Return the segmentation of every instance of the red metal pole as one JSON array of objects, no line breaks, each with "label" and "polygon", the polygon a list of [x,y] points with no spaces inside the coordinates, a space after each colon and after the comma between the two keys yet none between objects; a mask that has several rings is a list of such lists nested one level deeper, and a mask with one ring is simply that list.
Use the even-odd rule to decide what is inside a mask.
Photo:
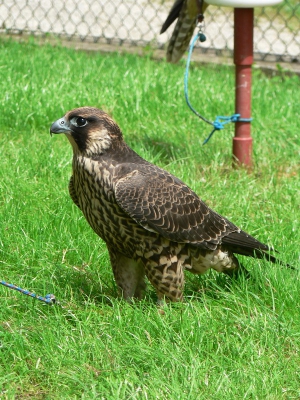
[{"label": "red metal pole", "polygon": [[[235,113],[240,114],[240,118],[251,118],[251,66],[253,62],[253,24],[254,8],[234,8],[234,62],[236,66],[236,92]],[[233,139],[233,154],[235,162],[242,164],[250,168],[252,164],[252,147],[251,126],[251,122],[235,122],[235,136]]]}]

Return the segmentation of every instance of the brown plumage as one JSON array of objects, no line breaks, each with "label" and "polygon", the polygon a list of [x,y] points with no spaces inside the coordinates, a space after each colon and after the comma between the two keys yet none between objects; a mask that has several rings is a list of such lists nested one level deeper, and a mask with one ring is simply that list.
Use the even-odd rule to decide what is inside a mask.
[{"label": "brown plumage", "polygon": [[[182,300],[185,269],[195,274],[205,273],[209,268],[231,275],[241,270],[241,266],[233,253],[262,258],[270,250],[268,246],[260,242],[240,229],[228,220],[210,209],[193,191],[175,176],[143,159],[126,144],[121,131],[117,124],[104,112],[96,108],[82,107],[68,112],[51,126],[50,133],[65,133],[73,148],[73,172],[69,185],[69,192],[72,199],[82,212],[93,230],[106,242],[116,282],[126,300],[133,297],[142,298],[145,287],[145,274],[155,288],[160,301],[165,297],[175,301]],[[273,256],[266,255],[271,262],[277,261]]]},{"label": "brown plumage", "polygon": [[208,5],[204,1],[198,0],[175,0],[175,1],[166,20],[163,25],[160,32],[161,34],[165,32],[173,22],[177,19],[177,21],[167,49],[167,61],[170,62],[175,63],[179,61],[188,47],[197,23],[197,19],[200,14],[204,13]]}]

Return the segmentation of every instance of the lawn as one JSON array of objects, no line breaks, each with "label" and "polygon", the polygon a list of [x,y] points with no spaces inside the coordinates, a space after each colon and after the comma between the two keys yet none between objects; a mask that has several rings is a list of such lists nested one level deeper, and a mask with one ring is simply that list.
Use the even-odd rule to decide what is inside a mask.
[{"label": "lawn", "polygon": [[[122,128],[126,141],[142,156],[175,174],[196,191],[207,204],[259,239],[278,249],[280,259],[299,268],[300,219],[299,138],[300,102],[299,77],[280,75],[270,78],[255,70],[253,75],[253,109],[254,167],[251,173],[231,167],[232,124],[214,135],[206,146],[201,145],[212,129],[190,112],[185,103],[183,92],[184,64],[172,65],[133,55],[86,53],[47,45],[40,47],[32,41],[26,44],[3,40],[0,44],[0,253],[1,279],[41,294],[54,293],[61,305],[49,306],[0,285],[0,398],[9,399],[214,399],[300,399],[300,273],[263,260],[243,259],[243,263],[251,273],[251,279],[233,281],[213,271],[199,278],[186,273],[185,303],[165,306],[163,314],[157,309],[155,294],[150,284],[145,301],[130,305],[118,299],[105,245],[93,232],[68,195],[68,182],[71,172],[72,148],[63,136],[49,137],[50,124],[72,108],[85,105],[100,107],[109,112]],[[234,113],[234,70],[230,67],[193,65],[190,74],[190,95],[193,106],[208,119]]]}]

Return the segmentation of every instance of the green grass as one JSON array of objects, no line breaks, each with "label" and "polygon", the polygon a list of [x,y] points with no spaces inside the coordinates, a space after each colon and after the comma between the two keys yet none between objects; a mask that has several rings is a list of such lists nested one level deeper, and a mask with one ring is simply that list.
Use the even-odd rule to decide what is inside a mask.
[{"label": "green grass", "polygon": [[[299,273],[263,261],[244,259],[244,264],[252,273],[252,279],[231,282],[225,277],[212,272],[202,277],[186,276],[185,303],[166,306],[163,315],[157,311],[154,290],[150,286],[145,301],[131,306],[118,299],[105,246],[93,232],[69,197],[67,187],[71,169],[71,147],[63,136],[49,137],[49,127],[52,122],[74,107],[88,105],[101,107],[112,114],[123,130],[126,140],[139,154],[165,168],[185,181],[212,207],[246,230],[279,250],[281,259],[299,267],[299,124],[300,112],[299,77],[279,75],[270,79],[256,70],[253,77],[253,108],[254,168],[251,174],[231,168],[231,148],[233,125],[216,134],[206,146],[201,145],[211,127],[199,121],[186,107],[183,94],[183,64],[174,66],[131,55],[124,56],[80,53],[62,48],[1,41],[0,46],[0,214],[0,278],[41,294],[54,293],[62,306],[48,306],[1,286],[0,351],[0,397],[6,399],[260,399],[298,399],[300,395],[300,328]],[[217,115],[231,115],[234,110],[234,72],[231,67],[212,66],[193,66],[190,76],[190,97],[195,107],[211,120]]]}]

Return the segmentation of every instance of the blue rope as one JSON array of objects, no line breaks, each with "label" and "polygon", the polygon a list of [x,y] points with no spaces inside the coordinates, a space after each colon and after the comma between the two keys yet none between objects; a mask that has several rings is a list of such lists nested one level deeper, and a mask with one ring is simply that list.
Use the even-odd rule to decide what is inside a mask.
[{"label": "blue rope", "polygon": [[207,119],[197,112],[191,104],[189,100],[188,91],[188,76],[192,53],[196,42],[199,40],[203,43],[206,39],[205,35],[200,31],[194,36],[191,42],[189,49],[188,54],[186,65],[184,80],[184,91],[186,102],[192,112],[205,122],[213,126],[213,129],[206,139],[202,142],[204,146],[211,138],[215,131],[219,130],[224,129],[224,125],[230,122],[251,122],[252,118],[246,119],[248,118],[241,118],[239,114],[234,114],[231,116],[217,116],[214,122]]},{"label": "blue rope", "polygon": [[26,295],[31,296],[29,297],[35,298],[40,301],[44,302],[50,305],[52,305],[56,303],[57,301],[54,295],[52,294],[48,294],[44,297],[36,295],[36,294],[29,291],[21,288],[12,284],[8,283],[4,281],[0,281],[1,284],[11,289],[18,291],[23,294]]}]

